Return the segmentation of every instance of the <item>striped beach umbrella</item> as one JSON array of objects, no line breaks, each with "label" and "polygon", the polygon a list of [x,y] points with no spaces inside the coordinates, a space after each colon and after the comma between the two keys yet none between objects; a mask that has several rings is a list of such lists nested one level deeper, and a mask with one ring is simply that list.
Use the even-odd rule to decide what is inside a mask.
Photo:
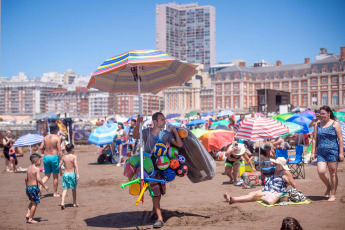
[{"label": "striped beach umbrella", "polygon": [[234,127],[235,131],[237,132],[236,137],[242,139],[246,139],[254,141],[260,141],[262,140],[274,138],[289,133],[289,128],[280,122],[277,121],[272,119],[259,117],[257,118],[250,118],[246,119],[239,123]]},{"label": "striped beach umbrella", "polygon": [[13,145],[13,147],[26,146],[30,146],[35,144],[40,143],[43,141],[44,137],[42,135],[34,134],[27,134],[17,139]]},{"label": "striped beach umbrella", "polygon": [[[139,114],[142,115],[141,100],[140,93],[157,93],[168,87],[175,86],[179,86],[191,79],[191,77],[197,73],[196,65],[180,61],[169,55],[161,51],[153,50],[133,50],[128,52],[115,56],[106,60],[92,75],[87,87],[90,88],[95,88],[106,92],[127,93],[138,93],[139,100]],[[140,140],[141,184],[141,189],[144,185],[143,157],[142,128],[142,122],[139,125]]]},{"label": "striped beach umbrella", "polygon": [[89,137],[88,142],[89,142],[96,145],[103,145],[112,143],[114,140],[114,138],[117,134],[117,124],[113,123],[111,124],[107,124],[99,127],[93,131],[92,132]]}]

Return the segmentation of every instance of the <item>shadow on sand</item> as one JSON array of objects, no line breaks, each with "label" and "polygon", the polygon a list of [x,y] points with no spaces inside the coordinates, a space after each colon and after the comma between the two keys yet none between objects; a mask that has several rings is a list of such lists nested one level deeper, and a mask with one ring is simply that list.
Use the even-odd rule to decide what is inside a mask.
[{"label": "shadow on sand", "polygon": [[326,200],[330,199],[325,197],[325,196],[308,196],[306,197],[312,201],[316,201]]},{"label": "shadow on sand", "polygon": [[[90,218],[84,220],[88,227],[93,227],[116,228],[123,228],[144,229],[151,229],[151,226],[148,228],[143,228],[140,226],[152,225],[154,222],[150,217],[151,212],[147,211],[136,211],[132,212],[128,212],[114,213],[103,215],[98,216]],[[180,218],[186,216],[190,216],[204,218],[211,218],[208,216],[204,216],[196,214],[184,212],[164,210],[162,212],[163,218],[165,222],[172,217],[176,217]]]}]

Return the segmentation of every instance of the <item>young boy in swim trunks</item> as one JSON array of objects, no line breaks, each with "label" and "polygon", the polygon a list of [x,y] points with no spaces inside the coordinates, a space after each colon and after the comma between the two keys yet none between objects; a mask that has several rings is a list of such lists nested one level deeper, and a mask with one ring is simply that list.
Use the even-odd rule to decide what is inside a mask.
[{"label": "young boy in swim trunks", "polygon": [[43,182],[40,177],[40,172],[39,167],[41,163],[41,156],[37,154],[33,154],[30,156],[30,160],[32,164],[28,167],[25,180],[26,184],[26,193],[31,202],[30,203],[28,207],[28,212],[26,216],[27,222],[28,223],[37,223],[37,221],[33,220],[33,217],[35,213],[38,203],[40,203],[40,191],[38,187],[38,183],[40,183],[48,192],[48,186],[46,186]]},{"label": "young boy in swim trunks", "polygon": [[[65,200],[66,194],[68,189],[72,189],[73,197],[73,207],[78,207],[78,205],[76,202],[76,193],[77,181],[79,178],[78,166],[77,161],[77,157],[74,153],[74,145],[72,144],[67,144],[66,147],[67,155],[63,156],[59,166],[60,172],[61,177],[62,175],[62,181],[63,189],[62,198],[61,209],[64,210],[65,208]],[[64,165],[65,169],[64,173],[62,173],[62,165]]]}]

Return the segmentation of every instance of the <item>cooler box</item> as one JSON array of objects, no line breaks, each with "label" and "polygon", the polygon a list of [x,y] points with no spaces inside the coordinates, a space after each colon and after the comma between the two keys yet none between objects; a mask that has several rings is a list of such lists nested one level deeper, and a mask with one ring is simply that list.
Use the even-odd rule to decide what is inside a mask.
[{"label": "cooler box", "polygon": [[[251,172],[252,170],[252,169],[248,163],[249,162],[244,161],[243,160],[239,169],[239,175],[238,173],[239,177],[238,175],[239,179],[243,173],[244,172]],[[253,160],[252,163],[253,164],[254,164]]]}]

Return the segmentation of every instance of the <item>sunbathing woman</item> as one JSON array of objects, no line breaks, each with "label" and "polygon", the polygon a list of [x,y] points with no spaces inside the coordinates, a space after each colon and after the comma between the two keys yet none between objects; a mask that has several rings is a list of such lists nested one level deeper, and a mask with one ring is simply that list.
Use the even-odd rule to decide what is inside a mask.
[{"label": "sunbathing woman", "polygon": [[233,142],[227,149],[225,154],[226,158],[225,165],[225,171],[226,175],[230,178],[230,182],[228,183],[234,183],[235,186],[238,186],[238,179],[239,169],[241,165],[241,161],[244,160],[248,162],[254,172],[256,170],[255,169],[251,162],[250,158],[248,157],[252,154],[246,149],[244,144]]},{"label": "sunbathing woman", "polygon": [[247,195],[236,197],[232,197],[226,192],[224,195],[225,200],[230,204],[240,202],[248,202],[253,201],[259,199],[261,199],[262,196],[271,191],[275,191],[279,193],[281,193],[285,192],[288,184],[289,184],[294,188],[298,190],[299,190],[286,163],[286,159],[282,157],[280,157],[275,160],[271,158],[271,161],[275,164],[276,170],[274,174],[266,183],[262,190],[255,191],[251,192]]}]

